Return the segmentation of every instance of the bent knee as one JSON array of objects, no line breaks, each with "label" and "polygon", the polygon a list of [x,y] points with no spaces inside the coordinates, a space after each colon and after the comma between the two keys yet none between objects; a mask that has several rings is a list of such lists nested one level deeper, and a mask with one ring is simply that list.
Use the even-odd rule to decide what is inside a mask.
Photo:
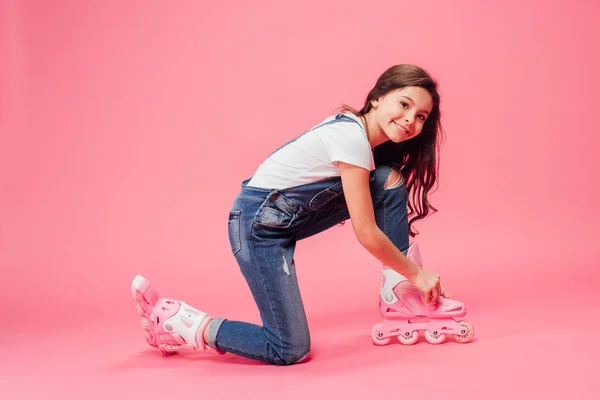
[{"label": "bent knee", "polygon": [[300,363],[305,360],[309,353],[309,348],[303,348],[301,349],[296,349],[288,353],[285,353],[283,357],[281,357],[278,363],[280,365],[291,365]]},{"label": "bent knee", "polygon": [[305,360],[309,353],[310,349],[310,343],[308,339],[305,342],[294,345],[288,345],[274,351],[274,356],[272,362],[275,364],[284,366],[296,364],[301,362]]},{"label": "bent knee", "polygon": [[400,170],[397,169],[392,167],[385,183],[384,188],[386,190],[398,189],[399,188],[404,184],[404,180]]}]

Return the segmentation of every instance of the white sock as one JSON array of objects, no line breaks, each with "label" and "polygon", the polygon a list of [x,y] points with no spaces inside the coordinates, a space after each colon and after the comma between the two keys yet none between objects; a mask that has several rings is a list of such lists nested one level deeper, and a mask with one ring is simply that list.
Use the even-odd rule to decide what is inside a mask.
[{"label": "white sock", "polygon": [[383,264],[383,269],[394,271],[392,272],[398,277],[399,281],[407,280],[407,278],[395,271],[387,265]]}]

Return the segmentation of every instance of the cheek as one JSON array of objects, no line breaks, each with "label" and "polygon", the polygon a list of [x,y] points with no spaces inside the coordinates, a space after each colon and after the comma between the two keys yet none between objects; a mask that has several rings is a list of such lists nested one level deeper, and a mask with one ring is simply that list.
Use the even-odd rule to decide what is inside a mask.
[{"label": "cheek", "polygon": [[406,113],[406,110],[404,109],[399,105],[391,109],[391,114],[393,118],[399,118],[403,117]]},{"label": "cheek", "polygon": [[389,118],[392,119],[402,113],[402,109],[400,105],[397,105],[391,102],[390,102],[383,104],[382,110],[384,115]]},{"label": "cheek", "polygon": [[378,121],[381,126],[383,126],[387,125],[394,119],[394,115],[393,111],[389,108],[388,108],[384,110],[380,110],[382,111],[379,115]]}]

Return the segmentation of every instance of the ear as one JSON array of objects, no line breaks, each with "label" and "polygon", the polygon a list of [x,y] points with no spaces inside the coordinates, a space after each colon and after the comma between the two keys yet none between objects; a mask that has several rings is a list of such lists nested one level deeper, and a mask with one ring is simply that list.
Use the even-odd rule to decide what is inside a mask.
[{"label": "ear", "polygon": [[380,98],[372,100],[371,99],[371,104],[373,108],[377,108],[378,107],[379,99]]}]

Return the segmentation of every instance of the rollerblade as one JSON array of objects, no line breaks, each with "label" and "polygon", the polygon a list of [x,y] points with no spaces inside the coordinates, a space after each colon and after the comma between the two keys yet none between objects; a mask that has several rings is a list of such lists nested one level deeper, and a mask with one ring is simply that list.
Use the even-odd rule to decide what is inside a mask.
[{"label": "rollerblade", "polygon": [[158,294],[149,281],[139,274],[134,279],[131,286],[132,295],[138,304],[137,309],[142,318],[141,323],[147,334],[146,340],[150,346],[160,349],[163,354],[172,355],[182,348],[189,348],[197,350],[213,349],[206,345],[203,335],[205,329],[213,318],[181,301],[165,298],[159,298]]},{"label": "rollerblade", "polygon": [[[457,321],[457,319],[466,316],[466,309],[463,303],[453,300],[441,297],[433,304],[426,304],[423,293],[393,270],[384,266],[382,272],[383,276],[380,290],[379,309],[380,313],[384,319],[382,323],[378,323],[372,328],[371,337],[375,345],[387,345],[393,336],[397,337],[400,343],[410,346],[418,341],[420,329],[424,331],[425,340],[432,344],[440,344],[444,342],[448,334],[452,335],[457,342],[462,343],[469,342],[473,337],[474,331],[472,326],[466,321]],[[420,267],[422,266],[421,257],[417,243],[412,243],[408,250],[407,257]]]}]

